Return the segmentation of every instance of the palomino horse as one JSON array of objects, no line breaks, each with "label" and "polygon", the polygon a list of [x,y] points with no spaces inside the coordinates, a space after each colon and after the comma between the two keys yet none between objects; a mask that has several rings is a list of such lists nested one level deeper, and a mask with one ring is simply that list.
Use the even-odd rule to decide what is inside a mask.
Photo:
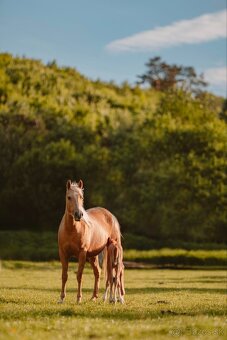
[{"label": "palomino horse", "polygon": [[[107,253],[107,262],[106,285],[106,289],[103,297],[104,303],[106,300],[108,295],[108,291],[110,287],[110,294],[109,301],[112,302],[116,303],[117,299],[117,290],[118,292],[118,299],[120,303],[124,303],[124,297],[125,293],[124,286],[124,272],[123,255],[123,251],[122,246],[117,244],[118,243],[113,240],[109,240],[108,244]],[[113,285],[114,287],[114,293],[113,290]]]},{"label": "palomino horse", "polygon": [[59,302],[63,302],[66,295],[66,283],[68,276],[68,266],[69,258],[73,256],[78,257],[78,265],[77,278],[78,284],[77,303],[81,302],[82,296],[82,275],[86,260],[88,260],[92,266],[95,278],[94,289],[92,297],[93,301],[98,297],[98,293],[100,277],[100,270],[97,256],[107,245],[108,239],[112,239],[121,247],[121,238],[120,227],[116,217],[107,210],[103,208],[98,207],[86,210],[83,208],[83,183],[80,179],[78,183],[68,180],[66,186],[66,205],[65,212],[59,227],[58,236],[59,254],[62,265],[62,287]]}]

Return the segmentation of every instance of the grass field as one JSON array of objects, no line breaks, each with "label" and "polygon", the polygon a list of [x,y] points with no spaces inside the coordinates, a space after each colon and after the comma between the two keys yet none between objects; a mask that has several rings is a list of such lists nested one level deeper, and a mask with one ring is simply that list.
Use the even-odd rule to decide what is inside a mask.
[{"label": "grass field", "polygon": [[61,272],[59,263],[55,262],[38,263],[34,262],[3,261],[0,274],[0,339],[93,339],[97,338],[110,339],[145,339],[204,338],[221,339],[226,337],[226,272],[222,270],[126,270],[125,276],[126,294],[126,305],[103,303],[101,297],[95,302],[88,301],[92,294],[93,276],[89,266],[84,269],[83,301],[80,305],[76,305],[76,286],[75,263],[70,263],[67,297],[65,303],[61,305],[57,304],[59,293]]}]

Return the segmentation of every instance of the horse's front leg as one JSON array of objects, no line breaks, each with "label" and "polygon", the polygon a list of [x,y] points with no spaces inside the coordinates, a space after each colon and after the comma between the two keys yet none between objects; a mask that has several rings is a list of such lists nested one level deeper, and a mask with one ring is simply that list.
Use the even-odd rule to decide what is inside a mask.
[{"label": "horse's front leg", "polygon": [[66,295],[66,284],[68,277],[68,259],[64,254],[60,252],[60,258],[62,266],[62,285],[61,292],[60,296],[59,303],[63,303],[64,299]]},{"label": "horse's front leg", "polygon": [[113,299],[112,300],[115,304],[117,301],[117,284],[116,283],[117,279],[115,276],[114,288]]},{"label": "horse's front leg", "polygon": [[81,250],[79,254],[78,261],[79,262],[78,265],[77,277],[78,285],[77,299],[77,303],[80,303],[82,299],[82,277],[84,266],[85,266],[86,258],[87,251],[85,250]]},{"label": "horse's front leg", "polygon": [[112,268],[109,274],[110,290],[109,301],[110,303],[114,302],[113,293],[113,289],[115,277],[114,276],[113,270]]},{"label": "horse's front leg", "polygon": [[99,265],[98,256],[96,256],[91,258],[90,257],[89,261],[93,269],[93,271],[95,278],[94,289],[93,294],[91,299],[94,301],[98,298],[99,285],[100,281],[100,273],[101,271]]},{"label": "horse's front leg", "polygon": [[117,289],[119,281],[119,270],[117,267],[115,270],[115,276],[113,281],[114,285],[113,294],[113,298],[112,300],[115,304],[117,301]]}]

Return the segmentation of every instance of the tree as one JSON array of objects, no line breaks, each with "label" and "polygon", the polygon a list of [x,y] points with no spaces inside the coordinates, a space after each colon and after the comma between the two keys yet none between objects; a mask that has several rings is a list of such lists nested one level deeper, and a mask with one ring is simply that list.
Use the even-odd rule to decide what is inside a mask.
[{"label": "tree", "polygon": [[153,88],[160,91],[164,91],[178,87],[187,91],[196,93],[197,94],[201,92],[202,88],[208,85],[204,80],[202,74],[198,76],[193,67],[187,67],[174,64],[170,65],[160,59],[162,58],[158,56],[153,58],[149,59],[148,63],[145,64],[148,68],[147,72],[139,76],[140,80],[139,79],[138,84],[143,84],[147,83]]},{"label": "tree", "polygon": [[227,99],[225,99],[223,103],[222,109],[220,113],[220,118],[223,119],[227,124]]}]

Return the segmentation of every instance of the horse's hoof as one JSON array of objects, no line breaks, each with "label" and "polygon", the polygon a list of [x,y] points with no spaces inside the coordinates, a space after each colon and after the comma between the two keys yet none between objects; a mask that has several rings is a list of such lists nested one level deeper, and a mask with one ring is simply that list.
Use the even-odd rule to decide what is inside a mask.
[{"label": "horse's hoof", "polygon": [[82,300],[82,298],[80,297],[78,298],[77,299],[77,304],[80,304]]},{"label": "horse's hoof", "polygon": [[60,298],[58,301],[58,304],[62,304],[64,301],[64,300]]},{"label": "horse's hoof", "polygon": [[96,302],[97,301],[97,297],[91,297],[90,301]]},{"label": "horse's hoof", "polygon": [[120,303],[123,304],[125,303],[124,298],[120,297],[119,300]]}]

